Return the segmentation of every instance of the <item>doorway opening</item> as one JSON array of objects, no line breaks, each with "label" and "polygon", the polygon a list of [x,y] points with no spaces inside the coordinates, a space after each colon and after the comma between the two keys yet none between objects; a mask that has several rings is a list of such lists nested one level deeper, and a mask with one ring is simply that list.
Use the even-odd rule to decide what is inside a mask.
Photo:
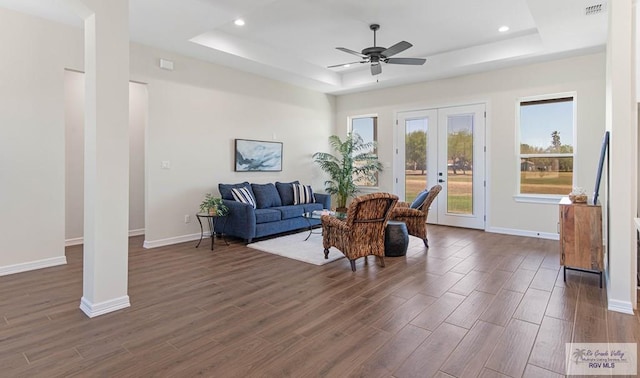
[{"label": "doorway opening", "polygon": [[[72,70],[65,70],[64,76],[65,107],[65,246],[84,244],[84,121],[85,76],[83,72]],[[143,235],[145,230],[145,135],[148,119],[148,93],[146,84],[135,82],[129,82],[129,135],[130,139],[129,156],[129,236]]]}]

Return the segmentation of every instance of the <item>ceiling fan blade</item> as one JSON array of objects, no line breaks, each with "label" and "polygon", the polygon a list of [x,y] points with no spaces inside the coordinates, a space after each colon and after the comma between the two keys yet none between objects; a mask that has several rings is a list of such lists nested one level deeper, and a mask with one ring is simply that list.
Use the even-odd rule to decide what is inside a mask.
[{"label": "ceiling fan blade", "polygon": [[381,73],[382,71],[381,64],[379,63],[375,64],[372,64],[371,67],[371,74],[373,75],[377,75]]},{"label": "ceiling fan blade", "polygon": [[383,51],[381,54],[382,55],[386,57],[389,57],[399,53],[413,46],[412,45],[411,43],[405,41],[401,41]]},{"label": "ceiling fan blade", "polygon": [[359,61],[347,63],[340,64],[328,66],[327,68],[331,68],[342,67],[348,65],[360,63],[367,63],[367,61],[365,60],[361,61]]},{"label": "ceiling fan blade", "polygon": [[385,61],[385,62],[391,64],[395,64],[414,65],[423,65],[426,61],[426,59],[420,58],[390,58]]},{"label": "ceiling fan blade", "polygon": [[359,52],[342,47],[336,47],[336,49],[337,49],[344,52],[358,56],[362,58],[366,58],[367,56],[362,54]]}]

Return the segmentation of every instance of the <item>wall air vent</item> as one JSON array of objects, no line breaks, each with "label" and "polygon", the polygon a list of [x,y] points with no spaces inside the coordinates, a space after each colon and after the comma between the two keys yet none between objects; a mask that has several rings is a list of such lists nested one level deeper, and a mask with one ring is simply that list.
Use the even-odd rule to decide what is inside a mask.
[{"label": "wall air vent", "polygon": [[602,3],[595,4],[585,7],[585,15],[589,16],[590,15],[594,15],[602,13],[606,11],[606,1]]}]

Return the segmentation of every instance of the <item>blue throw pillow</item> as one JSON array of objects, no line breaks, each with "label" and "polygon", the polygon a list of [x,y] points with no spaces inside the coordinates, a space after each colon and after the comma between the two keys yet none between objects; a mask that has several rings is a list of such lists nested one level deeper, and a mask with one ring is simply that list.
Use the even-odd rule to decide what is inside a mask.
[{"label": "blue throw pillow", "polygon": [[270,183],[266,184],[251,184],[252,189],[254,196],[256,200],[256,207],[259,209],[282,206],[280,196],[274,184]]},{"label": "blue throw pillow", "polygon": [[414,200],[410,205],[410,208],[421,210],[423,204],[429,193],[429,190],[424,190],[418,194]]},{"label": "blue throw pillow", "polygon": [[299,184],[298,180],[291,182],[276,182],[275,185],[280,196],[282,206],[294,205],[293,189],[292,184]]},{"label": "blue throw pillow", "polygon": [[237,188],[241,188],[246,187],[251,193],[253,195],[249,182],[242,182],[244,183],[232,184],[223,184],[221,183],[218,185],[220,194],[223,199],[232,200],[234,200],[234,197],[232,196],[231,189]]}]

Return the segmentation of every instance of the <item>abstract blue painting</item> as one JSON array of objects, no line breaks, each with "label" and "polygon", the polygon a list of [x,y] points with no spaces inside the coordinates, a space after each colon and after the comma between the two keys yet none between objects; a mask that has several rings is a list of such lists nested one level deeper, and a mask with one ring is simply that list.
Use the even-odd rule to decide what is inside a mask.
[{"label": "abstract blue painting", "polygon": [[235,139],[235,171],[241,172],[248,171],[282,171],[282,158],[283,144],[279,142],[258,141],[254,140]]}]

